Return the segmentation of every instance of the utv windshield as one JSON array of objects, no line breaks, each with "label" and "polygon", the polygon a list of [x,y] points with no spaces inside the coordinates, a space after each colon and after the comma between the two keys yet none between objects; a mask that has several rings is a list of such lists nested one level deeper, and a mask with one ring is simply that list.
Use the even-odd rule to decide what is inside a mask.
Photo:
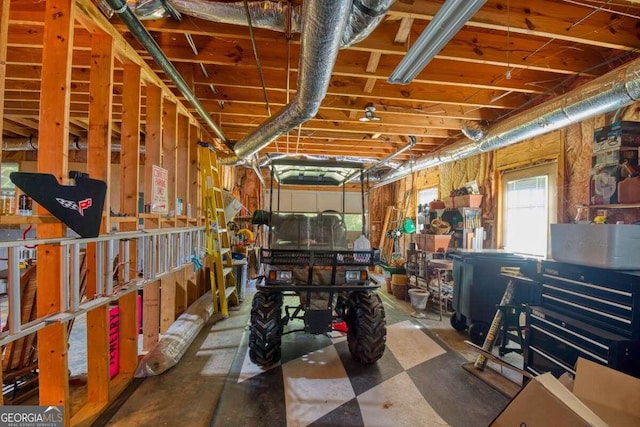
[{"label": "utv windshield", "polygon": [[283,213],[272,213],[272,243],[271,247],[275,249],[333,250],[346,250],[348,245],[347,240],[347,230],[341,214],[337,212],[323,212],[316,215]]}]

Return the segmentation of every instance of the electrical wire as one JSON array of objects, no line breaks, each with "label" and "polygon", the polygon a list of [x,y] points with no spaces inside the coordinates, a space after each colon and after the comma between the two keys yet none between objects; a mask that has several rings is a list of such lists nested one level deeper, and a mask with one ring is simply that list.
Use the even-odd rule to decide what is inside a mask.
[{"label": "electrical wire", "polygon": [[247,0],[244,0],[244,4],[245,10],[247,17],[248,24],[252,45],[261,83],[267,111],[269,117],[271,117],[271,111],[265,84],[263,73],[259,56],[257,49],[253,27],[249,8]]}]

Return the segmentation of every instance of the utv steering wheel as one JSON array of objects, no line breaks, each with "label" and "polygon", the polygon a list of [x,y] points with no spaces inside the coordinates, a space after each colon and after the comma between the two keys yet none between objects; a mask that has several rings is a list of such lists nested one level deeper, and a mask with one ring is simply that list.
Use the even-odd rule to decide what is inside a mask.
[{"label": "utv steering wheel", "polygon": [[319,213],[319,218],[321,218],[325,215],[338,216],[339,220],[332,226],[332,228],[337,229],[344,229],[346,232],[346,226],[344,222],[344,218],[343,214],[337,211],[333,210],[325,210]]}]

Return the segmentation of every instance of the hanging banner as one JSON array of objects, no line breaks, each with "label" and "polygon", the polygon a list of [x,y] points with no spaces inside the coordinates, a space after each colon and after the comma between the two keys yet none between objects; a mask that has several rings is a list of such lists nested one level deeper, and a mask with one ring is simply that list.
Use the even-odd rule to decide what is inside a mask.
[{"label": "hanging banner", "polygon": [[168,190],[168,171],[158,166],[154,165],[152,167],[152,186],[151,213],[162,214],[168,214],[169,209]]}]

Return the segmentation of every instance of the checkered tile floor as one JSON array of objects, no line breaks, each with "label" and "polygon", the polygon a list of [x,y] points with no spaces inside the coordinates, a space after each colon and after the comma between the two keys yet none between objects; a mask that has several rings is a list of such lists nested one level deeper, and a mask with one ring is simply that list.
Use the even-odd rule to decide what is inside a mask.
[{"label": "checkered tile floor", "polygon": [[392,300],[381,294],[387,315],[387,346],[384,356],[375,365],[363,366],[352,361],[345,336],[338,332],[333,332],[331,337],[297,333],[283,336],[281,363],[265,370],[249,361],[247,344],[249,336],[246,332],[232,367],[211,425],[216,426],[385,426],[486,426],[506,404],[508,399],[463,369],[464,359],[435,338],[417,321],[396,308]]}]

